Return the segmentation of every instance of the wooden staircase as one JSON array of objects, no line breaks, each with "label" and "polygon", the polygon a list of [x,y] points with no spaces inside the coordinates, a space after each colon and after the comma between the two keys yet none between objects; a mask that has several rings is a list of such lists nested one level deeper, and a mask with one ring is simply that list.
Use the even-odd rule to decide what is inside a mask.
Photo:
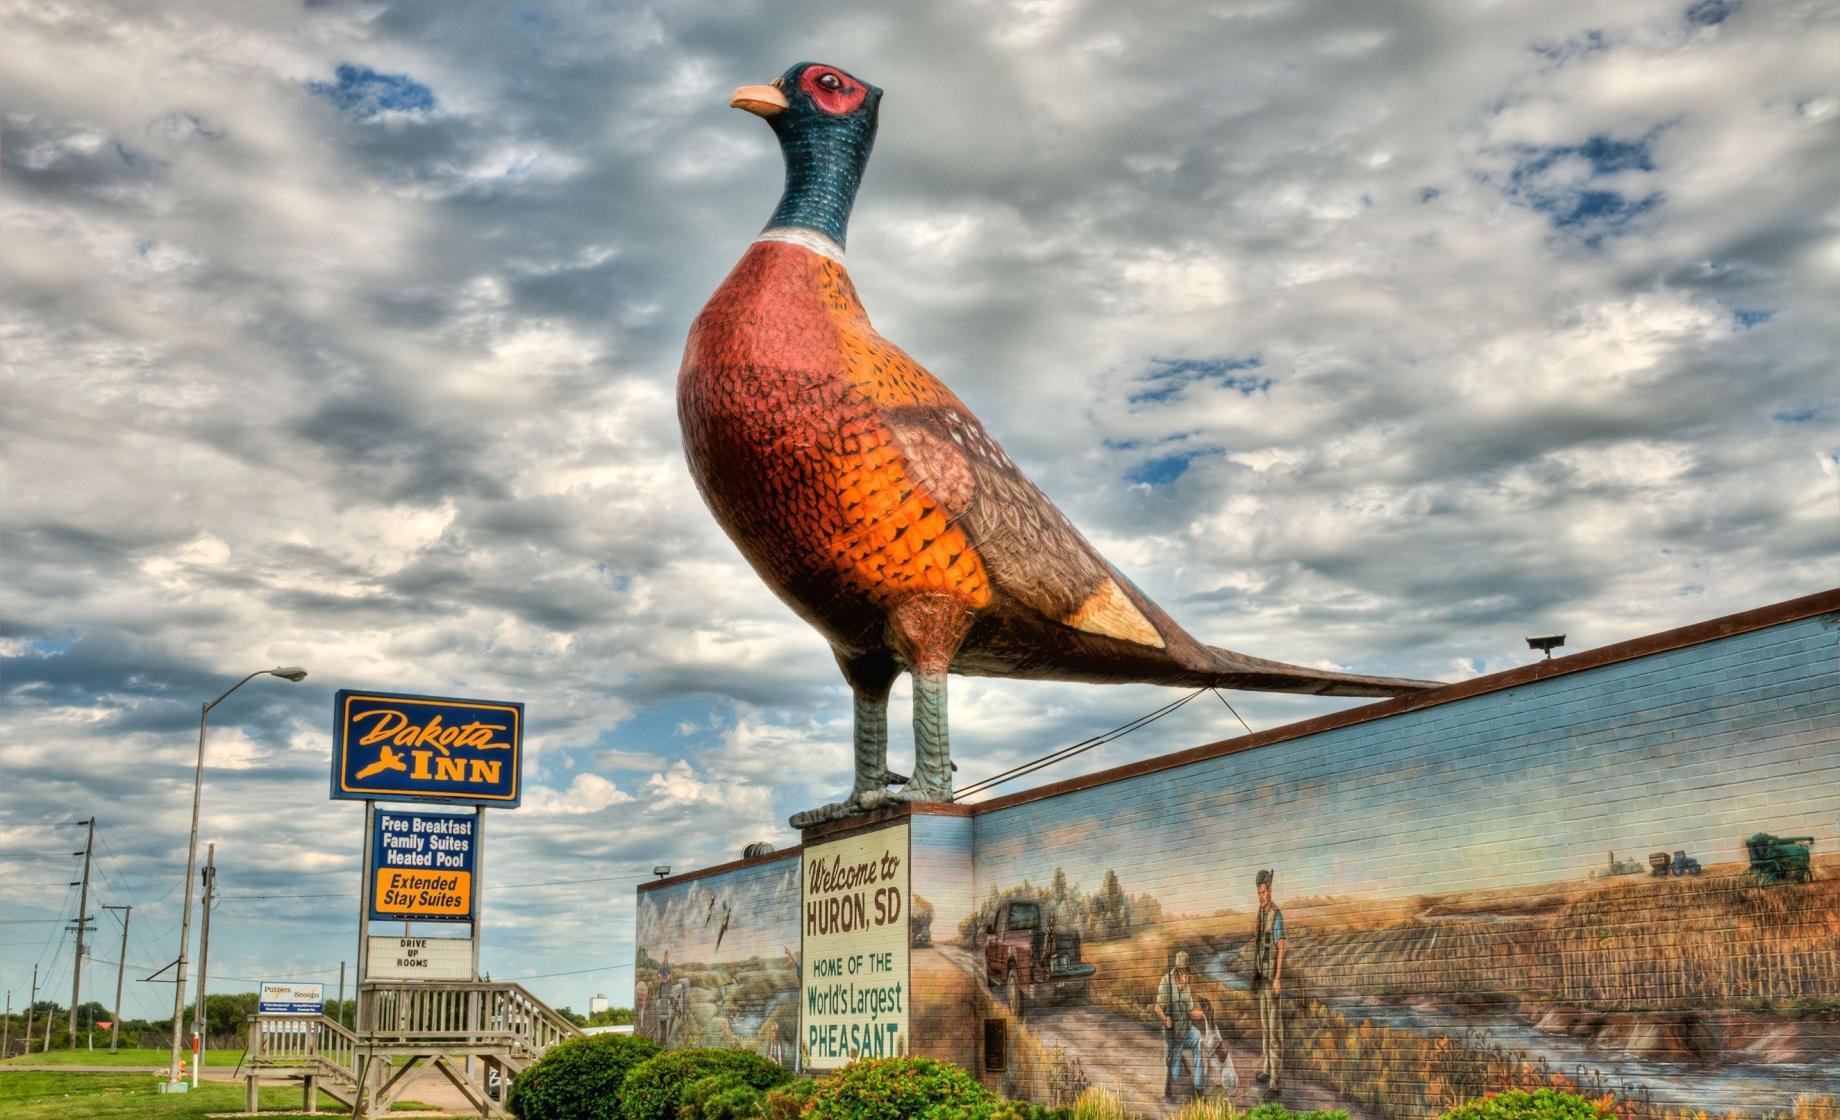
[{"label": "wooden staircase", "polygon": [[252,1016],[246,1080],[246,1111],[257,1112],[261,1081],[290,1080],[302,1082],[306,1112],[316,1112],[317,1092],[324,1091],[363,1120],[384,1115],[412,1083],[431,1067],[445,1077],[486,1118],[508,1118],[500,1091],[496,1100],[487,1087],[495,1074],[502,1087],[556,1043],[581,1035],[579,1030],[519,985],[505,982],[421,982],[377,981],[359,987],[359,1028],[354,1032],[323,1016],[264,1014]]}]

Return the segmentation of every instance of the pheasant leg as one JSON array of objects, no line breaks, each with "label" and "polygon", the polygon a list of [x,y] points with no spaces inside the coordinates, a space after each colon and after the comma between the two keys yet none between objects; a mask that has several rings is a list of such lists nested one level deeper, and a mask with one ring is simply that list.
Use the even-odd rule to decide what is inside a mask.
[{"label": "pheasant leg", "polygon": [[856,658],[838,657],[838,662],[852,688],[854,697],[853,741],[855,761],[854,783],[849,803],[864,804],[882,793],[888,785],[906,782],[908,777],[887,770],[887,705],[889,692],[900,668],[887,653],[879,651]]},{"label": "pheasant leg", "polygon": [[915,745],[915,770],[913,778],[895,796],[908,801],[950,801],[952,788],[947,707],[947,682],[949,666],[970,629],[973,617],[963,602],[949,594],[910,599],[894,609],[890,619],[896,642],[911,667],[913,683],[913,722]]},{"label": "pheasant leg", "polygon": [[947,709],[947,674],[915,672],[913,676],[913,720],[916,756],[914,777],[899,793],[904,799],[919,801],[951,801],[952,788]]}]

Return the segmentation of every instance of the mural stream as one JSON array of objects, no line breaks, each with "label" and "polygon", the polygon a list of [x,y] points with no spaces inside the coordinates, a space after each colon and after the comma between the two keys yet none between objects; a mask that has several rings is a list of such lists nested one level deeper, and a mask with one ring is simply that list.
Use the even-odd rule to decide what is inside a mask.
[{"label": "mural stream", "polygon": [[[1469,1030],[1482,1037],[1485,1045],[1501,1045],[1564,1071],[1598,1075],[1606,1086],[1616,1090],[1645,1088],[1652,1103],[1725,1111],[1754,1109],[1758,1101],[1779,1097],[1784,1108],[1793,1103],[1793,1094],[1785,1091],[1784,1081],[1795,1080],[1795,1091],[1840,1093],[1840,1070],[1815,1062],[1775,1062],[1762,1067],[1739,1064],[1700,1065],[1640,1058],[1619,1052],[1607,1052],[1584,1039],[1541,1031],[1520,1012],[1476,1010],[1423,1001],[1404,1003],[1345,996],[1316,995],[1319,1002],[1355,1020],[1429,1036],[1444,1034],[1459,1039]],[[1227,950],[1208,957],[1207,976],[1226,987],[1249,991],[1249,980],[1230,964],[1238,950]]]}]

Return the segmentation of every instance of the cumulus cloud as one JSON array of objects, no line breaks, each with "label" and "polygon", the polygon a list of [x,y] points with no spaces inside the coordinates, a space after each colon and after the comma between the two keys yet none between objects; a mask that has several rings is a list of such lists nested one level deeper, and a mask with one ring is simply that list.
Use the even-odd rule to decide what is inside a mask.
[{"label": "cumulus cloud", "polygon": [[[54,933],[72,820],[95,812],[111,842],[110,890],[146,908],[131,959],[154,967],[172,958],[198,706],[249,669],[299,662],[306,683],[258,679],[213,712],[204,832],[219,843],[227,977],[331,968],[350,953],[358,810],[324,799],[329,693],[345,685],[525,700],[531,721],[527,808],[489,820],[487,968],[504,977],[629,962],[634,883],[659,862],[682,868],[733,858],[748,840],[790,841],[784,818],[847,787],[849,699],[825,646],[760,584],[703,510],[681,460],[672,387],[686,325],[772,208],[781,173],[769,131],[724,107],[727,90],[821,56],[886,88],[880,136],[851,232],[850,270],[878,327],[950,383],[1092,540],[1200,638],[1259,655],[1368,672],[1455,678],[1525,663],[1524,633],[1561,629],[1586,648],[1829,586],[1840,488],[1836,316],[1834,16],[1818,6],[1641,0],[1622,4],[1214,5],[1144,13],[1096,2],[873,10],[682,4],[639,13],[564,5],[317,4],[271,13],[244,4],[13,6],[0,91],[0,359],[5,361],[0,839],[0,900]],[[968,780],[1119,725],[1176,698],[1165,690],[955,681],[954,747]],[[1058,776],[1235,734],[1238,718],[1208,696],[1044,776]],[[1236,694],[1232,704],[1256,728],[1319,712],[1342,702]],[[614,970],[532,982],[559,1003],[626,982]],[[50,938],[0,950],[15,987],[56,950]],[[894,768],[905,768],[906,685],[894,697]]]}]

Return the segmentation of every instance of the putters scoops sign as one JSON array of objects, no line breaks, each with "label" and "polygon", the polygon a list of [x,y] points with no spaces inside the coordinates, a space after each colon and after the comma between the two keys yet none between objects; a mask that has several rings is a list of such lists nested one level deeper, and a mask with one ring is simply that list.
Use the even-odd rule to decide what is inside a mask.
[{"label": "putters scoops sign", "polygon": [[802,937],[801,1046],[804,1067],[813,1071],[839,1068],[855,1058],[905,1055],[908,1051],[910,980],[909,956],[910,826],[903,824],[804,847],[801,910]]}]

